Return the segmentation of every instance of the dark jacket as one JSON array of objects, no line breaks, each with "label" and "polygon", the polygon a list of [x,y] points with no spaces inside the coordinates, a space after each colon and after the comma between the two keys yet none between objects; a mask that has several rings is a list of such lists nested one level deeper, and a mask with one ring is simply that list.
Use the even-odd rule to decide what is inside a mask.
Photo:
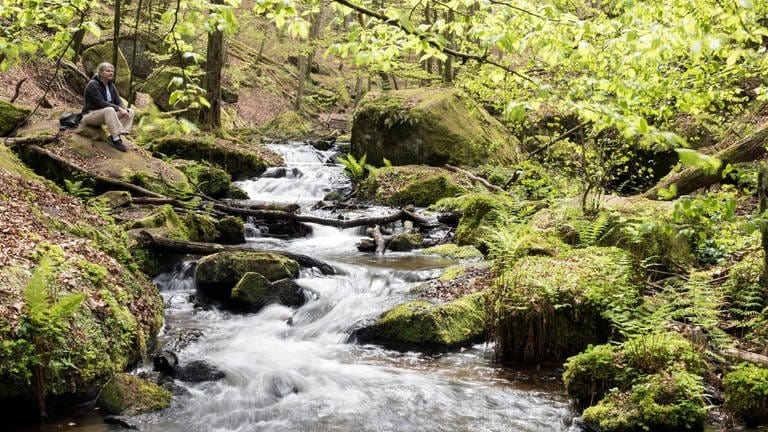
[{"label": "dark jacket", "polygon": [[88,83],[85,88],[84,95],[84,101],[83,114],[96,110],[108,107],[113,107],[116,111],[119,106],[124,108],[116,87],[113,81],[109,81],[107,84],[113,99],[113,104],[106,101],[106,88],[98,78],[98,74],[96,74]]}]

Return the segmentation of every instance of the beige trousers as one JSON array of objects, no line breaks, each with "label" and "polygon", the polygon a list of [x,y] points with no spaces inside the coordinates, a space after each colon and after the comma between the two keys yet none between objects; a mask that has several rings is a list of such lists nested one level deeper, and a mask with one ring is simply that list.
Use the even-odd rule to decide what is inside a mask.
[{"label": "beige trousers", "polygon": [[123,118],[119,118],[117,112],[111,107],[101,109],[92,111],[85,113],[81,121],[84,124],[90,126],[99,126],[106,124],[111,136],[126,134],[130,133],[135,113],[132,109],[127,109],[128,115]]}]

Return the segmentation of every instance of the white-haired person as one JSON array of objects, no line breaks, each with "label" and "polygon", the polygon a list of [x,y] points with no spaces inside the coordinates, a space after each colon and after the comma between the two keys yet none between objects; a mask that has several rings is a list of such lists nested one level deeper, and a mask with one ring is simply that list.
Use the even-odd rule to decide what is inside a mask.
[{"label": "white-haired person", "polygon": [[98,65],[96,73],[86,86],[84,93],[84,102],[82,123],[91,126],[97,126],[106,125],[110,135],[109,139],[116,149],[125,152],[126,148],[121,139],[121,135],[130,133],[135,113],[124,106],[114,83],[114,65],[105,62]]}]

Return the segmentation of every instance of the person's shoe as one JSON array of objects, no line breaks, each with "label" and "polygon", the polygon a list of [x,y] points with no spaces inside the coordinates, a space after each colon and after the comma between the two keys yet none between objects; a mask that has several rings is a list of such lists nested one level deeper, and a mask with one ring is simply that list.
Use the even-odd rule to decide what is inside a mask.
[{"label": "person's shoe", "polygon": [[120,151],[125,152],[127,151],[127,149],[124,144],[123,145],[122,139],[118,138],[119,139],[113,139],[111,140],[114,147]]}]

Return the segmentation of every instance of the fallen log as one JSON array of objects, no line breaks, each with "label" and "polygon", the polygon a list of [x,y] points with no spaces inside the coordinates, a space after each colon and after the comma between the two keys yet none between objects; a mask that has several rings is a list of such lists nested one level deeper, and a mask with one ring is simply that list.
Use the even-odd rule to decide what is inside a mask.
[{"label": "fallen log", "polygon": [[333,267],[326,263],[308,256],[291,252],[257,249],[247,245],[224,245],[215,243],[195,242],[170,239],[160,236],[156,236],[145,230],[140,230],[136,239],[139,245],[145,248],[183,254],[200,255],[209,255],[220,252],[229,251],[262,252],[273,253],[285,256],[298,262],[301,266],[318,268],[323,274],[332,275],[336,273]]},{"label": "fallen log", "polygon": [[55,141],[59,138],[58,135],[39,135],[41,136],[27,137],[12,137],[4,138],[3,141],[7,146],[24,146],[32,144],[43,144],[50,143]]},{"label": "fallen log", "polygon": [[758,365],[765,367],[768,367],[768,356],[763,355],[754,353],[736,348],[725,348],[719,352],[721,356],[729,360],[734,361],[742,361]]},{"label": "fallen log", "polygon": [[758,159],[766,154],[765,142],[768,138],[768,123],[764,123],[758,130],[721,151],[713,155],[722,161],[721,167],[714,173],[710,174],[699,168],[688,168],[678,172],[669,174],[652,188],[641,195],[648,199],[658,199],[660,190],[669,188],[674,184],[677,190],[677,195],[685,195],[712,184],[722,181],[722,172],[728,164],[751,161]]}]

